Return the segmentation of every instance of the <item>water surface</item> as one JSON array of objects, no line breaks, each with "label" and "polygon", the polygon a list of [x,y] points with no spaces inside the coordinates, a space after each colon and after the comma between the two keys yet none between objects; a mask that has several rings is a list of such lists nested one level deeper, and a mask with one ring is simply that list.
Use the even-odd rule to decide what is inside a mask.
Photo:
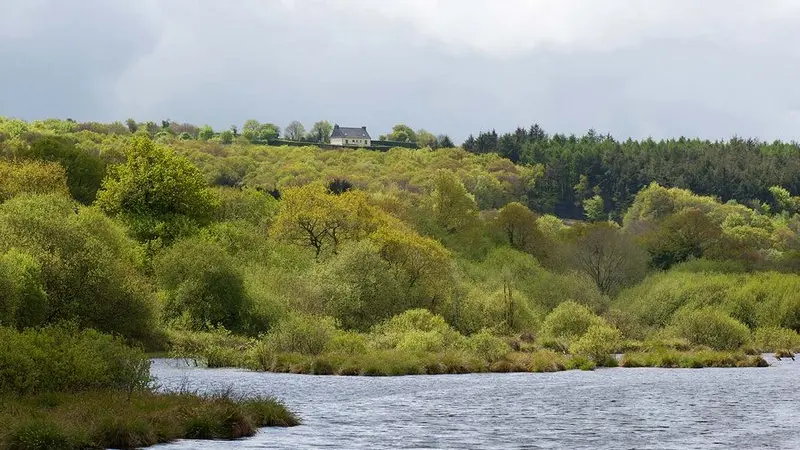
[{"label": "water surface", "polygon": [[318,448],[355,449],[392,448],[415,449],[442,448],[465,449],[507,448],[531,449],[562,448],[657,449],[763,448],[800,449],[800,390],[796,389],[800,373],[800,362],[768,360],[773,367],[745,369],[604,369],[591,372],[572,371],[549,374],[482,374],[392,377],[386,378],[323,376],[259,373],[235,369],[198,369],[170,360],[155,360],[151,370],[165,389],[187,388],[204,392],[230,388],[239,393],[279,396],[305,423],[299,427],[263,429],[254,437],[237,441],[182,441],[156,447],[162,449],[273,449]]}]

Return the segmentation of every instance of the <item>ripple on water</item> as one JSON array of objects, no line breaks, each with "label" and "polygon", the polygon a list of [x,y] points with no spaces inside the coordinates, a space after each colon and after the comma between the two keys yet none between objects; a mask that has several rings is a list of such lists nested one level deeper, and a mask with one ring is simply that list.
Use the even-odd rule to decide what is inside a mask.
[{"label": "ripple on water", "polygon": [[285,429],[264,429],[252,438],[236,441],[182,441],[158,447],[164,449],[251,449],[328,448],[347,449],[400,448],[409,449],[436,448],[480,449],[491,448],[609,448],[620,449],[799,448],[800,392],[794,387],[800,373],[800,362],[770,360],[774,367],[760,369],[607,369],[590,372],[575,371],[546,374],[487,374],[420,376],[384,378],[340,377],[260,373],[231,369],[196,369],[167,360],[155,360],[151,370],[165,389],[187,388],[205,392],[229,388],[246,395],[275,395],[303,417],[303,426]]}]

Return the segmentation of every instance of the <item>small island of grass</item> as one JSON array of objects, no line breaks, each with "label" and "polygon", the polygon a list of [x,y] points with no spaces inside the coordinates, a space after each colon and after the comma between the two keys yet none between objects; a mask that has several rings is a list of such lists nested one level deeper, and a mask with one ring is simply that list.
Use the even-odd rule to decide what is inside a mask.
[{"label": "small island of grass", "polygon": [[149,373],[149,361],[140,350],[128,347],[119,339],[90,330],[78,330],[70,325],[20,332],[0,326],[0,449],[26,450],[33,449],[139,448],[183,438],[196,439],[229,439],[252,436],[259,427],[297,425],[300,420],[279,401],[272,398],[245,398],[226,393],[202,396],[187,392],[158,392],[153,388]]}]

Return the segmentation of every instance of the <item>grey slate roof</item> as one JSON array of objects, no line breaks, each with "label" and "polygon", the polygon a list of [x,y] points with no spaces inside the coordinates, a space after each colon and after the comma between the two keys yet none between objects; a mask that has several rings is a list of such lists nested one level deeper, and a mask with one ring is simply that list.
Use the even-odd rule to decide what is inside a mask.
[{"label": "grey slate roof", "polygon": [[350,138],[367,139],[371,139],[371,138],[366,129],[366,127],[355,128],[347,127],[340,127],[337,123],[334,128],[330,137],[333,138]]}]

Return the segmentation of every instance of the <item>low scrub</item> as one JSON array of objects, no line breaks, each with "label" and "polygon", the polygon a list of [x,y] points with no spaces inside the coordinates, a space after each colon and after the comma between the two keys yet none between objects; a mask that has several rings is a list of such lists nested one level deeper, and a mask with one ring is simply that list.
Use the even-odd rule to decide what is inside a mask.
[{"label": "low scrub", "polygon": [[146,389],[150,381],[149,362],[142,350],[129,347],[120,339],[91,330],[80,330],[71,324],[37,329],[29,329],[22,332],[8,328],[0,327],[0,393],[23,395],[50,392],[73,392],[108,389],[129,392]]},{"label": "low scrub", "polygon": [[734,350],[739,348],[749,340],[750,332],[747,326],[719,310],[709,307],[698,309],[683,309],[674,316],[672,322],[672,328],[677,336],[686,339],[695,345],[706,346],[716,350]]},{"label": "low scrub", "polygon": [[256,342],[251,338],[235,335],[221,326],[204,332],[198,331],[171,331],[167,333],[168,342],[170,349],[170,357],[193,359],[210,368],[223,367],[240,367],[247,364],[246,358],[247,352]]},{"label": "low scrub", "polygon": [[800,351],[800,334],[793,330],[779,327],[761,327],[753,331],[753,339],[755,347],[759,352],[776,352],[780,350],[786,350],[794,352]]}]

